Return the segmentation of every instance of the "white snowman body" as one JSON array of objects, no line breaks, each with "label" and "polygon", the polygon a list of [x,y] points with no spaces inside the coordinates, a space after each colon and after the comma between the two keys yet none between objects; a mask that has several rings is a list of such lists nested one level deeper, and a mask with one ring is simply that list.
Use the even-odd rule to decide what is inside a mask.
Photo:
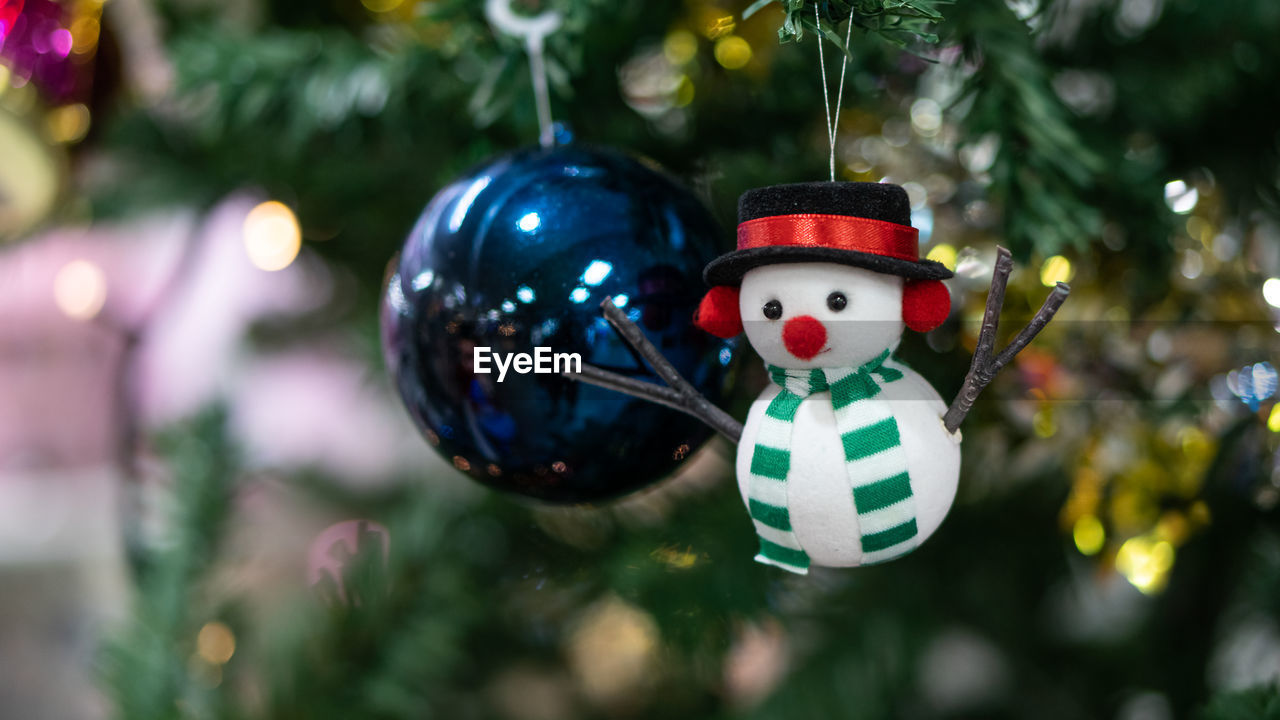
[{"label": "white snowman body", "polygon": [[[748,341],[768,364],[787,369],[859,367],[898,344],[904,328],[902,316],[903,278],[835,263],[807,262],[764,265],[744,274],[738,304]],[[863,564],[861,534],[843,448],[829,392],[817,392],[802,400],[793,422],[790,465],[786,481],[788,509],[792,531],[813,565],[847,567]],[[879,398],[888,404],[898,427],[901,446],[906,456],[915,509],[918,541],[924,541],[940,526],[955,499],[960,465],[960,438],[945,429],[941,419],[948,407],[924,377],[890,358],[884,366],[900,371],[904,377],[885,385]],[[748,500],[751,463],[764,411],[782,389],[772,383],[751,406],[738,447],[736,469],[744,505]],[[795,327],[805,326],[807,333],[798,341]]]}]

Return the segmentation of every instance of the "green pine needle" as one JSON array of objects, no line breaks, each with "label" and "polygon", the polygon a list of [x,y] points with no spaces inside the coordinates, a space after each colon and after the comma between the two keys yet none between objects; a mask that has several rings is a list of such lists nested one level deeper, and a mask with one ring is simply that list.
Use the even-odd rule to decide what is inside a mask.
[{"label": "green pine needle", "polygon": [[824,22],[820,32],[844,51],[848,52],[834,28],[842,22],[850,21],[866,32],[876,34],[896,46],[903,47],[912,42],[937,43],[938,37],[931,28],[944,19],[938,7],[953,0],[757,0],[742,13],[744,20],[772,2],[781,2],[786,16],[778,32],[781,43],[802,40],[806,31],[818,31],[818,16]]},{"label": "green pine needle", "polygon": [[1197,715],[1198,720],[1280,720],[1280,688],[1274,685],[1253,688],[1241,691],[1224,693],[1215,696]]}]

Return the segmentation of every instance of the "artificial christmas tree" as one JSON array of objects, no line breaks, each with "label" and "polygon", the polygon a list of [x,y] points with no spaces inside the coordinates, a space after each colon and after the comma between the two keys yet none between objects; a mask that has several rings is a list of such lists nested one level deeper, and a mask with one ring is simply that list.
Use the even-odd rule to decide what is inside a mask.
[{"label": "artificial christmas tree", "polygon": [[[89,19],[68,33],[104,38],[93,56],[92,130],[68,154],[67,192],[36,235],[25,227],[0,250],[0,388],[0,481],[0,659],[0,716],[157,718],[1028,717],[1243,717],[1271,711],[1280,649],[1275,472],[1280,412],[1268,387],[1280,316],[1280,201],[1273,90],[1280,78],[1275,2],[809,0],[531,0],[511,3],[519,16],[561,13],[562,27],[543,38],[550,113],[578,139],[653,160],[692,191],[724,229],[734,226],[737,197],[752,188],[817,180],[901,185],[922,258],[946,266],[953,310],[934,330],[905,334],[896,354],[948,399],[961,389],[980,339],[985,294],[1008,246],[1022,270],[1009,276],[1001,328],[1023,327],[1056,282],[1071,283],[1071,302],[970,406],[954,503],[944,525],[902,562],[794,576],[749,562],[756,549],[726,441],[675,443],[649,464],[678,472],[622,500],[558,507],[484,491],[429,451],[402,411],[381,358],[378,310],[394,256],[429,198],[467,170],[544,135],[524,41],[496,33],[474,0],[249,0],[231,3],[66,0]],[[126,488],[127,571],[60,540],[117,511],[67,479],[88,466]],[[770,379],[742,340],[703,362],[738,370],[722,412],[740,419]],[[351,543],[313,588],[308,552],[327,527],[351,520],[385,528],[387,541]],[[81,697],[43,649],[57,647],[99,678],[102,701],[65,710],[50,697]],[[78,597],[105,608],[108,624],[32,612]],[[6,63],[0,100],[13,116],[32,88]],[[88,336],[54,380],[51,337]],[[41,567],[94,569],[52,588],[32,577]],[[0,2],[0,44],[18,16],[39,4]],[[155,314],[133,312],[133,292],[165,300]],[[714,255],[734,248],[728,231],[704,242]],[[585,334],[614,332],[593,306]],[[633,357],[637,383],[663,388]]]}]

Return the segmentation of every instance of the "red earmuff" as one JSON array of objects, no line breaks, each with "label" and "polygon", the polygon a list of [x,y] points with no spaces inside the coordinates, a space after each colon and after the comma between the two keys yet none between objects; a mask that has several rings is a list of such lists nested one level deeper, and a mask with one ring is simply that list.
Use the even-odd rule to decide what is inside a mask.
[{"label": "red earmuff", "polygon": [[743,332],[743,326],[739,308],[739,287],[717,286],[707,292],[695,312],[693,320],[696,326],[718,337],[726,339],[731,338]]},{"label": "red earmuff", "polygon": [[904,283],[902,310],[903,319],[909,329],[918,332],[927,332],[939,326],[949,315],[951,303],[950,293],[940,280],[909,280]]}]

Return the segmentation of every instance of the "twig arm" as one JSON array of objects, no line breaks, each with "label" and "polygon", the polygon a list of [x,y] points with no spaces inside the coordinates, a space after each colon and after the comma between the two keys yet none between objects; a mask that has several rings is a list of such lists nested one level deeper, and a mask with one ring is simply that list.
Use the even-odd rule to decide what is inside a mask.
[{"label": "twig arm", "polygon": [[565,377],[588,384],[612,390],[678,410],[684,411],[681,396],[672,389],[626,376],[584,363],[580,372],[564,371],[560,373]]},{"label": "twig arm", "polygon": [[1069,295],[1070,289],[1068,285],[1058,282],[1028,325],[1020,331],[1004,350],[999,353],[994,361],[996,372],[1009,362],[1024,348],[1031,342],[1056,314]]},{"label": "twig arm", "polygon": [[564,377],[612,390],[668,407],[692,416],[700,420],[734,443],[738,443],[742,433],[742,423],[708,402],[705,407],[690,405],[683,396],[670,388],[613,373],[585,363],[581,373],[563,372]]},{"label": "twig arm", "polygon": [[1009,250],[998,246],[991,283],[984,311],[983,320],[975,350],[973,366],[985,364],[992,358],[1001,313],[1005,298],[1008,280],[1013,268],[1013,260]]},{"label": "twig arm", "polygon": [[943,417],[944,424],[948,431],[954,433],[968,414],[981,391],[993,380],[995,375],[1013,359],[1052,319],[1068,296],[1071,289],[1065,284],[1059,282],[1028,325],[1021,329],[1007,347],[993,357],[994,344],[1009,275],[1012,269],[1012,257],[1007,249],[1000,247],[997,251],[997,258],[985,309],[982,325],[970,368],[959,392]]},{"label": "twig arm", "polygon": [[960,390],[944,416],[944,424],[949,432],[954,433],[971,408],[980,392],[991,380],[989,365],[993,352],[995,339],[1009,275],[1012,270],[1012,260],[1010,252],[1002,247],[998,247],[995,265],[977,342],[968,372]]},{"label": "twig arm", "polygon": [[742,435],[742,424],[709,401],[691,385],[644,335],[643,331],[626,317],[625,313],[613,304],[612,298],[606,298],[601,305],[603,314],[624,341],[641,356],[668,386],[661,386],[627,377],[592,366],[584,364],[581,373],[561,373],[566,377],[613,390],[678,410],[697,418],[736,444]]},{"label": "twig arm", "polygon": [[642,330],[631,321],[622,310],[613,303],[612,298],[606,298],[601,306],[603,315],[628,345],[634,348],[664,382],[674,390],[684,396],[701,396],[696,390],[671,364],[654,345],[647,340]]}]

